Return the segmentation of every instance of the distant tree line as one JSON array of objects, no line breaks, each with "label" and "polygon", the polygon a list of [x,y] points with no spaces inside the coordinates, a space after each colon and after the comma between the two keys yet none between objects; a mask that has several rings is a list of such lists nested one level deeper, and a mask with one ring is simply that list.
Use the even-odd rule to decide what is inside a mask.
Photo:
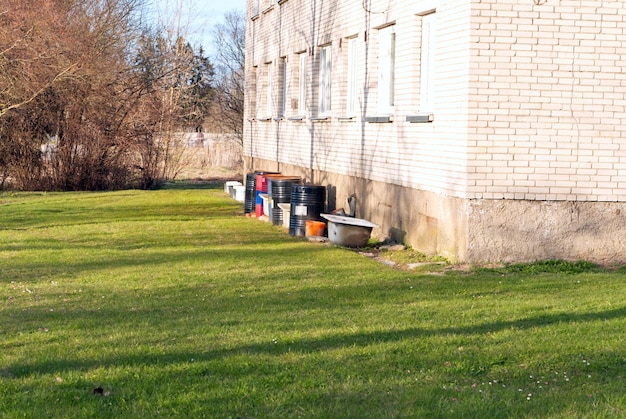
[{"label": "distant tree line", "polygon": [[179,165],[174,133],[199,129],[222,100],[225,91],[221,88],[222,80],[216,80],[215,68],[201,48],[196,48],[180,33],[174,34],[146,25],[142,19],[143,0],[1,0],[0,5],[0,187],[27,190],[101,190],[131,187],[151,188],[175,175]]}]

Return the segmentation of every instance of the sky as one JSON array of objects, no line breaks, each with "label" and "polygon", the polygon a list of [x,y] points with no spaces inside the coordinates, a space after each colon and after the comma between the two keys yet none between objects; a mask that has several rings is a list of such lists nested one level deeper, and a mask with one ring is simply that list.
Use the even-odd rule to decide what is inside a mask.
[{"label": "sky", "polygon": [[226,12],[236,10],[245,11],[246,0],[154,0],[159,14],[159,15],[169,17],[168,21],[172,21],[172,17],[176,15],[175,11],[182,10],[182,24],[189,22],[189,38],[193,41],[197,41],[203,45],[205,51],[210,55],[213,49],[213,41],[211,37],[212,28],[217,24],[223,22],[223,17]]}]

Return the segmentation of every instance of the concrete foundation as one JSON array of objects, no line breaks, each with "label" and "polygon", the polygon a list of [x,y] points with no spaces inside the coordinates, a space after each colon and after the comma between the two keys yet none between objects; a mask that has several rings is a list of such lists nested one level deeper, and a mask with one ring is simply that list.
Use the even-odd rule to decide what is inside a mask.
[{"label": "concrete foundation", "polygon": [[554,259],[577,260],[585,260],[603,264],[626,264],[626,204],[615,202],[528,201],[524,200],[473,200],[468,202],[468,260],[473,262],[484,261],[525,262]]},{"label": "concrete foundation", "polygon": [[380,240],[391,239],[409,245],[426,254],[443,256],[454,262],[467,260],[467,236],[467,213],[465,200],[441,196],[433,193],[354,177],[319,171],[314,171],[297,166],[256,159],[247,159],[246,171],[260,170],[277,171],[283,174],[299,176],[307,183],[321,184],[327,187],[327,212],[340,208],[347,209],[347,197],[356,197],[356,217],[366,219],[380,225],[372,231],[372,237]]},{"label": "concrete foundation", "polygon": [[246,158],[247,171],[260,170],[277,171],[283,174],[301,176],[305,182],[327,186],[327,211],[347,207],[346,198],[356,197],[356,216],[380,225],[372,231],[372,236],[380,240],[389,238],[408,245],[426,254],[443,256],[452,262],[527,262],[552,259],[585,260],[603,264],[626,264],[626,203],[510,200],[473,200],[443,196],[430,192],[349,176],[313,170],[277,162]]}]

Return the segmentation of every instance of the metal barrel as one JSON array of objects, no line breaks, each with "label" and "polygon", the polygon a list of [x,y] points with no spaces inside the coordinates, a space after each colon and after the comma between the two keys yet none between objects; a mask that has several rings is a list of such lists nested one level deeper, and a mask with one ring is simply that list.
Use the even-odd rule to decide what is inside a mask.
[{"label": "metal barrel", "polygon": [[311,220],[324,221],[320,213],[324,213],[326,197],[326,187],[321,185],[303,184],[301,185],[293,185],[291,197],[291,209],[289,229],[289,234],[293,236],[306,236],[306,221]]},{"label": "metal barrel", "polygon": [[274,172],[256,172],[256,180],[255,184],[256,188],[255,209],[255,214],[257,218],[261,217],[264,213],[263,208],[263,201],[261,195],[268,192],[268,186],[269,176],[280,175],[280,173]]},{"label": "metal barrel", "polygon": [[246,174],[245,190],[244,201],[244,214],[255,214],[256,207],[257,193],[256,177],[260,174],[277,174],[276,172],[254,171],[254,172]]},{"label": "metal barrel", "polygon": [[302,184],[302,178],[294,176],[273,176],[269,178],[268,193],[270,200],[270,212],[269,216],[273,225],[280,226],[283,224],[283,210],[277,205],[283,203],[290,203],[291,201],[292,188],[294,184]]},{"label": "metal barrel", "polygon": [[244,213],[247,214],[253,213],[255,210],[255,202],[256,180],[256,173],[248,173],[246,176],[245,190],[244,205]]}]

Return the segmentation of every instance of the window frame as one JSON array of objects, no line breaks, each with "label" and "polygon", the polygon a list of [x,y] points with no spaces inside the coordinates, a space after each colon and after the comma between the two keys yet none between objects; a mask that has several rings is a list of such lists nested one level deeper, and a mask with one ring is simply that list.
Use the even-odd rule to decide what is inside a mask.
[{"label": "window frame", "polygon": [[323,118],[330,116],[332,108],[332,44],[328,44],[319,47],[318,64],[318,68],[319,72],[318,77],[319,82],[318,87],[318,111],[317,116]]},{"label": "window frame", "polygon": [[434,103],[436,92],[434,81],[436,70],[435,54],[436,52],[436,13],[432,12],[421,16],[420,62],[420,68],[419,107],[419,111],[423,113],[434,112]]},{"label": "window frame", "polygon": [[393,114],[395,107],[395,51],[396,39],[395,24],[392,24],[378,29],[378,63],[377,86],[378,90],[377,95],[377,112],[380,114]]},{"label": "window frame", "polygon": [[358,105],[357,101],[358,97],[358,87],[357,83],[358,71],[358,37],[347,38],[347,57],[346,90],[346,117],[355,117],[358,113]]},{"label": "window frame", "polygon": [[260,119],[264,116],[261,114],[262,110],[262,96],[263,88],[261,80],[262,80],[262,71],[263,67],[258,65],[253,67],[254,75],[255,100],[254,105],[254,114],[256,119]]},{"label": "window frame", "polygon": [[285,117],[287,109],[287,57],[281,57],[279,64],[280,68],[279,69],[280,94],[279,107],[277,115],[280,119],[281,118]]},{"label": "window frame", "polygon": [[299,64],[298,73],[298,104],[297,109],[299,117],[306,115],[307,84],[306,78],[307,74],[307,66],[308,54],[305,52],[297,54],[299,55],[298,60]]},{"label": "window frame", "polygon": [[273,102],[272,98],[273,90],[273,77],[274,63],[275,62],[271,61],[266,63],[265,68],[266,66],[266,84],[265,88],[266,92],[266,98],[265,109],[267,118],[273,116]]}]

